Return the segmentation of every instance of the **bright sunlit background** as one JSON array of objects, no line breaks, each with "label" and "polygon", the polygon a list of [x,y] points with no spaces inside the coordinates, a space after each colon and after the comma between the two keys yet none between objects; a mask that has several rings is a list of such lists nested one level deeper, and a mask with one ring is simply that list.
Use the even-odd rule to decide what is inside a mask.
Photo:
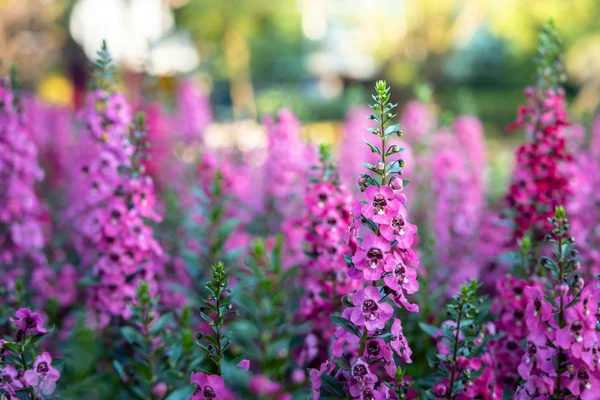
[{"label": "bright sunlit background", "polygon": [[[554,18],[565,43],[568,85],[573,110],[578,116],[594,110],[600,102],[600,33],[597,28],[600,12],[600,1],[594,0],[179,0],[0,0],[0,58],[4,69],[12,63],[18,65],[22,82],[49,101],[77,106],[88,83],[90,61],[104,38],[122,69],[122,86],[130,97],[160,98],[168,101],[177,75],[192,74],[210,93],[217,121],[259,117],[284,105],[293,109],[305,123],[342,120],[349,105],[364,102],[374,80],[382,78],[390,82],[399,103],[414,97],[431,95],[446,111],[478,114],[485,124],[488,137],[504,136],[504,125],[512,120],[522,89],[531,79],[533,69],[531,61],[537,41],[537,31],[548,18]],[[330,125],[321,123],[317,127],[321,135],[335,135]]]}]

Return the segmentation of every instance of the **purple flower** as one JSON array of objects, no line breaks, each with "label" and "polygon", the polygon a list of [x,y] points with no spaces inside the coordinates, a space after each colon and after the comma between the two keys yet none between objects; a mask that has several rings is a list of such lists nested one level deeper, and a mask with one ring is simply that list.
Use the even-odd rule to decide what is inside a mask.
[{"label": "purple flower", "polygon": [[386,253],[390,251],[391,247],[390,243],[383,238],[372,234],[370,234],[364,238],[362,244],[357,250],[352,260],[356,268],[362,271],[365,279],[368,280],[376,280],[380,278],[383,272],[383,267],[386,260]]},{"label": "purple flower", "polygon": [[412,363],[411,359],[412,351],[409,346],[406,338],[403,334],[402,324],[400,320],[396,318],[393,323],[391,329],[392,339],[390,345],[395,352],[407,363]]},{"label": "purple flower", "polygon": [[389,224],[398,213],[400,205],[393,190],[388,185],[384,185],[379,188],[376,186],[369,186],[365,191],[365,195],[367,199],[367,203],[362,206],[362,215],[376,223],[385,224]]},{"label": "purple flower", "polygon": [[189,400],[233,400],[234,398],[231,392],[227,389],[223,380],[219,375],[209,375],[202,372],[192,373],[190,383],[196,385],[196,389],[191,399]]},{"label": "purple flower", "polygon": [[377,329],[383,329],[387,320],[389,320],[393,314],[393,307],[389,304],[384,302],[380,303],[381,297],[377,288],[372,286],[365,288],[355,292],[352,297],[352,301],[355,307],[352,310],[350,321],[359,326],[365,326],[369,332]]},{"label": "purple flower", "polygon": [[16,319],[11,318],[11,321],[22,331],[26,333],[33,334],[44,334],[48,331],[43,327],[43,322],[39,313],[35,312],[25,308],[20,308],[15,314]]},{"label": "purple flower", "polygon": [[36,358],[32,370],[25,371],[24,378],[27,384],[40,390],[45,396],[53,393],[56,386],[56,382],[60,377],[58,370],[51,366],[52,358],[50,354],[46,352]]}]

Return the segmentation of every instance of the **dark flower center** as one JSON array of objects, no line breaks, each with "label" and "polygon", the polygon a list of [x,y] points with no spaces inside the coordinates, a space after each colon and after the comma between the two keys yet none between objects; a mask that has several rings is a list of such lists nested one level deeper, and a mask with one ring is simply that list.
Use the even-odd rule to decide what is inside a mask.
[{"label": "dark flower center", "polygon": [[589,381],[590,377],[589,372],[585,369],[580,369],[577,374],[577,377],[580,381],[588,383],[587,382]]},{"label": "dark flower center", "polygon": [[379,344],[375,341],[370,341],[367,347],[368,354],[375,356],[378,354],[379,354],[380,350]]},{"label": "dark flower center", "polygon": [[208,400],[217,398],[216,393],[212,387],[210,386],[205,386],[203,392],[204,399]]},{"label": "dark flower center", "polygon": [[406,270],[403,264],[397,264],[395,268],[394,273],[396,276],[397,277],[401,279],[405,277],[404,276],[406,272]]},{"label": "dark flower center", "polygon": [[570,330],[573,335],[576,336],[580,336],[583,328],[582,323],[579,321],[575,321],[571,326]]},{"label": "dark flower center", "polygon": [[393,228],[394,229],[400,231],[401,231],[404,226],[405,226],[405,222],[404,218],[400,215],[396,215],[392,220],[391,224]]},{"label": "dark flower center", "polygon": [[47,373],[49,370],[48,364],[46,362],[42,362],[38,364],[36,371],[41,374],[42,373]]},{"label": "dark flower center", "polygon": [[358,364],[354,366],[353,369],[352,373],[354,377],[358,378],[366,376],[368,372],[366,367],[362,364]]},{"label": "dark flower center", "polygon": [[371,248],[367,253],[367,257],[371,262],[372,264],[376,264],[383,259],[383,254],[381,250],[377,248]]},{"label": "dark flower center", "polygon": [[387,205],[387,201],[383,195],[379,194],[373,198],[372,204],[379,214],[383,214]]},{"label": "dark flower center", "polygon": [[371,320],[369,321],[377,320],[378,318],[378,314],[377,312],[378,308],[378,304],[374,301],[369,299],[369,300],[364,301],[362,305],[362,310],[366,320]]}]

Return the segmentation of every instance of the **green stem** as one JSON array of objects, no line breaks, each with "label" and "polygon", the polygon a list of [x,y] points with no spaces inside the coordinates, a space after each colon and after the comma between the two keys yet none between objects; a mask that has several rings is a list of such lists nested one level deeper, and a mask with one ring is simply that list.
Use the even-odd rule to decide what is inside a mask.
[{"label": "green stem", "polygon": [[452,393],[454,388],[456,371],[458,350],[460,330],[460,325],[462,317],[463,307],[462,300],[459,304],[460,306],[457,319],[456,333],[454,343],[451,372],[450,377],[450,384],[447,396],[447,399],[452,399]]},{"label": "green stem", "polygon": [[[558,238],[558,264],[559,268],[558,285],[560,285],[564,278],[564,267],[563,242],[563,235],[562,231],[563,223],[561,220],[558,228],[560,231]],[[558,363],[557,368],[556,387],[555,392],[556,398],[560,398],[561,386],[561,382],[562,368],[560,364],[563,354],[562,348],[558,345]],[[559,327],[563,328],[565,324],[564,311],[564,298],[561,294],[560,298],[559,315]]]}]

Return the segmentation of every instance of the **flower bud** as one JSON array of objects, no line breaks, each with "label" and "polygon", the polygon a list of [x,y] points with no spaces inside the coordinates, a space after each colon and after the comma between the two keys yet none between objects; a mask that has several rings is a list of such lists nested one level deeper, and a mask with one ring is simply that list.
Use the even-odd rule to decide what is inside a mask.
[{"label": "flower bud", "polygon": [[367,178],[365,175],[361,175],[358,179],[358,184],[361,190],[365,190],[367,188],[368,184]]},{"label": "flower bud", "polygon": [[377,171],[382,172],[384,171],[385,165],[382,161],[380,161],[376,163],[375,167]]},{"label": "flower bud", "polygon": [[567,282],[560,282],[556,287],[556,291],[559,297],[567,296],[565,295],[568,293],[569,287],[566,283]]},{"label": "flower bud", "polygon": [[575,275],[573,279],[572,289],[574,294],[577,295],[580,293],[584,286],[585,282],[583,278],[579,275]]},{"label": "flower bud", "polygon": [[446,385],[441,382],[438,382],[434,384],[433,389],[433,393],[436,397],[441,398],[445,396],[447,392],[447,388]]},{"label": "flower bud", "polygon": [[157,382],[152,388],[152,394],[153,396],[158,398],[162,398],[166,395],[167,391],[167,385],[163,382]]},{"label": "flower bud", "polygon": [[397,191],[401,191],[403,188],[403,184],[402,180],[394,176],[390,179],[389,185],[393,190]]}]

